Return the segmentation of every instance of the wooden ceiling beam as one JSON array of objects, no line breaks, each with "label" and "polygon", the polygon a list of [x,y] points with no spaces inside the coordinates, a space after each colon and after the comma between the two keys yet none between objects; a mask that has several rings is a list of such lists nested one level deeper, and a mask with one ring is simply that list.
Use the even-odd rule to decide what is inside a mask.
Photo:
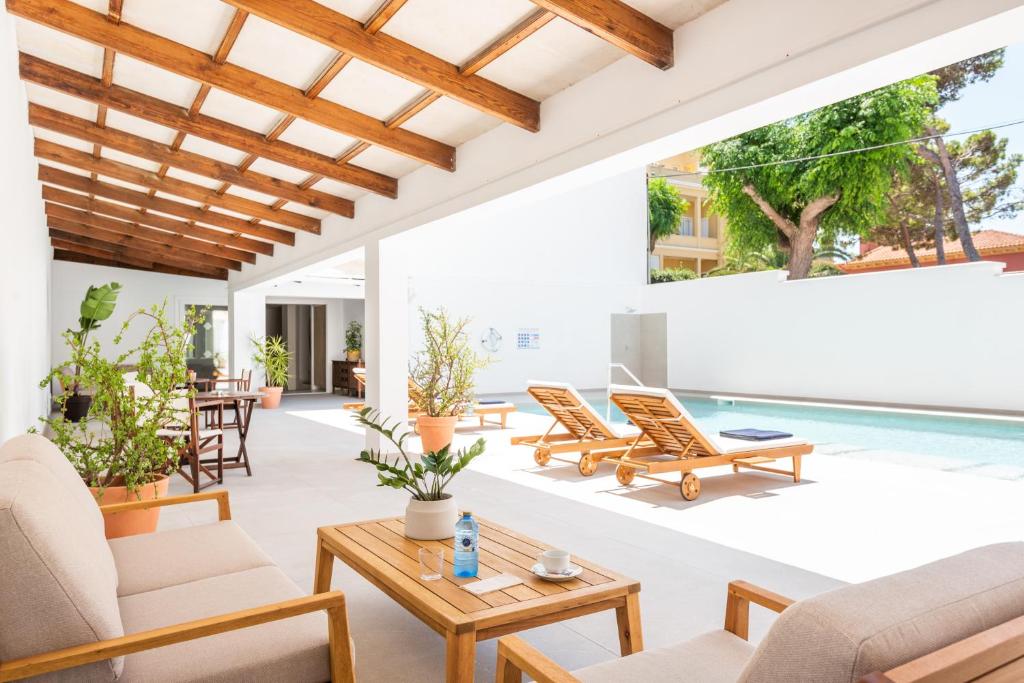
[{"label": "wooden ceiling beam", "polygon": [[112,217],[129,223],[153,227],[163,231],[173,238],[180,236],[200,241],[210,249],[208,253],[229,259],[251,263],[256,263],[256,254],[273,255],[273,245],[269,243],[231,235],[212,228],[207,228],[127,206],[106,201],[44,184],[42,194],[44,201],[78,209],[94,214]]},{"label": "wooden ceiling beam", "polygon": [[388,129],[382,121],[322,98],[308,99],[301,90],[231,63],[217,64],[212,61],[210,55],[125,23],[113,24],[103,15],[68,0],[6,0],[8,12],[15,15],[164,69],[280,111],[446,170],[455,170],[455,150],[451,146],[403,129]]},{"label": "wooden ceiling beam", "polygon": [[377,194],[393,198],[397,196],[397,179],[350,164],[338,164],[334,158],[279,140],[267,140],[263,134],[198,113],[192,116],[177,105],[115,85],[104,87],[99,79],[21,52],[19,59],[21,79],[170,128],[302,170],[366,189]]},{"label": "wooden ceiling beam", "polygon": [[126,244],[131,240],[148,243],[172,255],[187,254],[210,265],[241,271],[241,262],[226,258],[218,254],[215,246],[205,242],[93,214],[49,202],[45,204],[44,210],[48,218],[65,221],[71,224],[96,228],[96,234],[89,233],[84,235],[100,237],[100,232],[116,233],[127,239],[117,243]]},{"label": "wooden ceiling beam", "polygon": [[457,66],[385,33],[368,33],[359,22],[312,0],[225,0],[231,5],[412,82],[452,98],[485,113],[532,132],[540,129],[540,103],[479,76],[462,74]]},{"label": "wooden ceiling beam", "polygon": [[227,279],[228,269],[211,267],[184,259],[153,253],[144,248],[123,246],[97,239],[73,233],[63,229],[50,227],[49,232],[50,239],[57,239],[63,242],[108,251],[118,256],[134,260],[143,263],[161,263],[181,269],[185,269],[211,277]]},{"label": "wooden ceiling beam", "polygon": [[108,252],[100,250],[92,250],[97,255],[91,255],[85,252],[87,248],[76,245],[61,244],[59,240],[50,240],[55,248],[53,256],[54,260],[92,265],[139,270],[194,277],[208,278],[208,276],[180,269],[168,267],[161,264],[151,264],[147,266],[138,266],[117,258]]},{"label": "wooden ceiling beam", "polygon": [[[319,221],[299,214],[284,215],[292,212],[279,211],[280,217],[275,217],[274,211],[259,202],[229,195],[217,196],[215,190],[169,177],[159,178],[155,173],[126,164],[108,159],[96,159],[89,154],[45,140],[37,138],[35,142],[35,153],[38,158],[85,170],[148,188],[248,215],[259,215],[275,222],[297,227],[301,224],[306,231],[319,234]],[[247,230],[239,230],[261,238],[282,241],[292,234],[287,230],[269,226],[251,226]],[[297,220],[292,216],[300,216],[310,222]]]},{"label": "wooden ceiling beam", "polygon": [[34,103],[29,103],[29,124],[98,144],[159,163],[217,180],[225,182],[348,217],[354,216],[354,203],[350,200],[311,189],[302,189],[298,185],[252,171],[241,172],[233,165],[118,130],[99,126],[87,120]]},{"label": "wooden ceiling beam", "polygon": [[663,70],[672,68],[674,60],[673,37],[672,30],[619,0],[533,0],[534,3],[625,51]]},{"label": "wooden ceiling beam", "polygon": [[[99,181],[93,181],[88,178],[57,168],[41,165],[38,172],[38,178],[43,182],[103,197],[135,206],[148,211],[155,211],[240,233],[252,227],[246,220],[159,197],[148,197],[146,193]],[[294,233],[283,231],[287,234],[274,241],[290,246],[294,245]]]}]

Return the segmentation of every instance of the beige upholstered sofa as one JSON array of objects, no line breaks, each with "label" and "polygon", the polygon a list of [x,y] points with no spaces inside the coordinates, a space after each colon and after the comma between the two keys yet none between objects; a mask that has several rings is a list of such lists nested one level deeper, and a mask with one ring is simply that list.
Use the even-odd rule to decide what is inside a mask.
[{"label": "beige upholstered sofa", "polygon": [[[740,581],[729,585],[724,628],[675,645],[635,654],[568,673],[520,638],[513,636],[499,640],[497,678],[502,683],[520,680],[521,672],[528,672],[538,683],[618,683],[626,681],[694,683],[787,683],[808,681],[815,683],[880,683],[984,681],[1024,681],[1024,543],[1007,543],[983,547],[884,578],[845,587],[796,602]],[[756,648],[747,641],[747,615],[751,602],[782,613]]]},{"label": "beige upholstered sofa", "polygon": [[[42,674],[41,681],[301,681],[352,680],[352,657],[343,596],[337,592],[305,596],[232,520],[226,491],[165,498],[158,505],[203,501],[218,502],[221,522],[106,541],[100,508],[66,459],[54,445],[41,436],[25,434],[0,446],[0,682]],[[140,503],[125,503],[107,507],[120,510]]]}]

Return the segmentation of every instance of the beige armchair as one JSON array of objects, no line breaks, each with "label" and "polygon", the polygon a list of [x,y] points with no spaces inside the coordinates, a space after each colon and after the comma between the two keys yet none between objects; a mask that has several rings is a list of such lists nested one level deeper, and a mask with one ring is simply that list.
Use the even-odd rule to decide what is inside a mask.
[{"label": "beige armchair", "polygon": [[[617,683],[623,681],[694,683],[777,683],[801,681],[820,683],[955,683],[962,681],[1024,681],[1024,543],[1006,543],[983,547],[887,577],[830,591],[798,603],[742,581],[729,583],[724,627],[678,644],[634,654],[569,673],[518,636],[504,637],[498,643],[497,683],[519,683],[524,672],[540,683]],[[781,614],[757,648],[747,642],[749,607],[751,602]]]},{"label": "beige armchair", "polygon": [[25,434],[0,446],[0,682],[44,675],[46,681],[255,681],[354,681],[353,660],[343,593],[335,592],[306,596],[231,519],[227,490],[102,506],[104,513],[214,500],[220,513],[218,523],[109,540],[104,539],[102,510],[60,451],[43,437]]}]

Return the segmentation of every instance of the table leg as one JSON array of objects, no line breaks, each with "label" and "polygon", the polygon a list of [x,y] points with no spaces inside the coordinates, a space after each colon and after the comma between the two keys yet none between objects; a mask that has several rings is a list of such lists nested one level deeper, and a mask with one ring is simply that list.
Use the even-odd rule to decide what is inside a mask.
[{"label": "table leg", "polygon": [[235,401],[236,412],[239,414],[239,424],[238,428],[239,438],[239,444],[238,457],[244,464],[248,476],[252,476],[251,468],[246,447],[246,439],[249,429],[253,409],[255,401],[251,400],[245,400],[245,408],[241,408],[240,401]]},{"label": "table leg", "polygon": [[625,656],[639,652],[643,650],[643,643],[638,592],[626,594],[625,605],[616,608],[616,616],[617,620],[621,655]]},{"label": "table leg", "polygon": [[448,633],[446,639],[446,683],[472,683],[474,678],[476,635],[475,631],[470,631],[463,633]]},{"label": "table leg", "polygon": [[333,553],[329,550],[323,540],[318,537],[313,593],[322,593],[330,591],[333,571],[334,557]]}]

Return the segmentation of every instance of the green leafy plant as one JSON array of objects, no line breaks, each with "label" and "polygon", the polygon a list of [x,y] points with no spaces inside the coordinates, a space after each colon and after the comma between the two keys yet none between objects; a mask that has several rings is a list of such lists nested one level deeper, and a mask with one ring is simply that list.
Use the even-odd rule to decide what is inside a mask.
[{"label": "green leafy plant", "polygon": [[[126,320],[114,341],[114,346],[120,346],[129,327],[149,323],[149,328],[139,344],[111,358],[104,356],[100,343],[69,330],[64,336],[72,355],[67,364],[55,368],[39,385],[44,388],[71,363],[80,368],[79,383],[92,392],[93,398],[87,416],[81,422],[73,423],[61,417],[40,419],[52,432],[52,441],[60,448],[86,483],[102,490],[111,485],[125,486],[132,492],[153,481],[156,476],[174,469],[180,443],[163,438],[158,431],[166,427],[184,427],[188,416],[180,404],[189,396],[176,388],[186,381],[186,359],[191,343],[191,332],[202,317],[193,309],[189,310],[183,323],[175,327],[167,319],[166,304],[136,311]],[[130,382],[124,374],[129,367],[136,371],[136,382]],[[69,395],[63,395],[57,399],[62,408]]]},{"label": "green leafy plant", "polygon": [[411,432],[406,431],[396,436],[395,429],[402,424],[397,420],[388,428],[386,419],[381,419],[380,412],[370,408],[364,408],[357,417],[358,422],[367,428],[380,434],[398,449],[397,455],[389,456],[378,450],[368,449],[361,452],[357,460],[375,465],[378,475],[378,486],[406,490],[418,501],[438,501],[450,497],[444,489],[459,472],[466,468],[472,460],[485,451],[485,439],[479,439],[467,449],[463,448],[452,453],[447,445],[439,451],[424,454],[414,461],[405,450],[404,445]]},{"label": "green leafy plant", "polygon": [[444,307],[432,312],[421,308],[422,329],[424,338],[424,350],[414,355],[409,372],[419,389],[411,399],[422,413],[430,417],[458,416],[473,402],[474,373],[490,364],[490,358],[479,356],[473,349],[465,331],[469,318],[450,319]]},{"label": "green leafy plant", "polygon": [[[100,327],[100,323],[110,318],[114,312],[118,295],[121,288],[120,283],[113,282],[100,286],[89,286],[80,307],[79,330],[68,330],[67,333],[74,335],[77,343],[83,346],[87,344],[89,333]],[[75,374],[76,379],[71,388],[74,393],[79,393],[80,385],[76,378],[80,375],[80,367],[75,366]],[[62,380],[62,376],[57,378]]]},{"label": "green leafy plant", "polygon": [[288,369],[291,355],[280,336],[272,336],[261,338],[252,337],[250,341],[254,345],[253,362],[258,366],[263,367],[266,377],[267,387],[285,387],[290,377]]},{"label": "green leafy plant", "polygon": [[348,323],[345,334],[345,351],[361,351],[363,344],[363,326],[357,320],[353,320]]},{"label": "green leafy plant", "polygon": [[649,247],[652,254],[658,240],[665,238],[676,233],[682,216],[689,208],[689,202],[682,198],[678,190],[664,178],[653,178],[648,181],[647,192],[648,197]]},{"label": "green leafy plant", "polygon": [[650,284],[662,283],[698,279],[697,275],[693,270],[686,268],[666,268],[664,269],[652,269],[650,272]]}]

